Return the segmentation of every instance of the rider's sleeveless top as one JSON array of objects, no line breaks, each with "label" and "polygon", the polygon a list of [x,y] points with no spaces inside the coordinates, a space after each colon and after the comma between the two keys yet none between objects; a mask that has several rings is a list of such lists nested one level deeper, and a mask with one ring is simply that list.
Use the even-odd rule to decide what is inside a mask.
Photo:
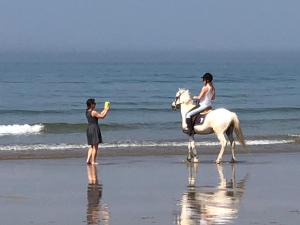
[{"label": "rider's sleeveless top", "polygon": [[213,90],[212,86],[211,88],[210,86],[208,91],[200,101],[199,105],[200,103],[200,105],[211,106],[212,104]]}]

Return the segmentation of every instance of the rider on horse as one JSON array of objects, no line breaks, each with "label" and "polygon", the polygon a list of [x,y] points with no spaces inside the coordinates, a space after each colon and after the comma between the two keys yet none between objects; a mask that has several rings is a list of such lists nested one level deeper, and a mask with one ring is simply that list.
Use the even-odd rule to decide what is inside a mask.
[{"label": "rider on horse", "polygon": [[212,74],[208,73],[205,73],[202,77],[204,84],[198,96],[194,96],[193,99],[198,100],[199,104],[198,107],[192,110],[186,114],[186,121],[188,130],[187,132],[190,136],[194,134],[194,130],[193,126],[194,126],[192,117],[206,109],[211,109],[212,104],[212,100],[216,99],[215,98],[215,89],[212,82],[213,78]]}]

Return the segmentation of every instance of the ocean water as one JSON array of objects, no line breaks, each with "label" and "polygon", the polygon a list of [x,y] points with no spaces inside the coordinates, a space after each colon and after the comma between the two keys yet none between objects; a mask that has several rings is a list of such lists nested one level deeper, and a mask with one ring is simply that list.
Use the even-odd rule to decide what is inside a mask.
[{"label": "ocean water", "polygon": [[[202,86],[201,75],[208,71],[214,74],[214,82],[217,93],[214,108],[224,107],[238,114],[244,134],[249,144],[274,144],[292,142],[299,138],[300,122],[300,53],[276,53],[226,53],[202,54],[190,53],[166,55],[139,55],[128,57],[82,57],[34,58],[17,58],[11,57],[7,60],[0,59],[0,150],[40,150],[85,148],[86,144],[86,134],[85,101],[91,97],[96,98],[98,110],[103,107],[104,101],[109,100],[111,104],[111,112],[105,120],[99,121],[105,143],[103,147],[154,146],[163,146],[186,145],[187,136],[181,132],[180,111],[172,112],[171,103],[174,98],[178,88],[188,88],[193,94],[197,94]],[[217,144],[217,140],[212,134],[195,138],[203,145]]]}]

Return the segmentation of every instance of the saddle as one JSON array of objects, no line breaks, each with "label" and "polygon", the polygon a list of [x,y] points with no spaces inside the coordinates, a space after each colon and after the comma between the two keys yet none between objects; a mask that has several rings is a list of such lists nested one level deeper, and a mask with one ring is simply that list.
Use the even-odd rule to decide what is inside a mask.
[{"label": "saddle", "polygon": [[212,111],[212,107],[210,106],[209,106],[199,113],[195,114],[197,115],[192,116],[192,122],[193,126],[200,125],[202,125],[204,122],[207,114],[211,111]]}]

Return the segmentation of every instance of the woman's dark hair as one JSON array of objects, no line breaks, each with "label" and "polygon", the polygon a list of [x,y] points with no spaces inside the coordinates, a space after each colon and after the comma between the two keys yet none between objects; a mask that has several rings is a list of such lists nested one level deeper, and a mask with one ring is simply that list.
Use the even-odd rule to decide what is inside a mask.
[{"label": "woman's dark hair", "polygon": [[202,77],[203,81],[205,81],[212,82],[213,81],[213,77],[211,73],[205,73]]},{"label": "woman's dark hair", "polygon": [[95,103],[95,99],[91,98],[86,101],[87,109],[90,109],[92,106],[93,105],[97,104]]}]

